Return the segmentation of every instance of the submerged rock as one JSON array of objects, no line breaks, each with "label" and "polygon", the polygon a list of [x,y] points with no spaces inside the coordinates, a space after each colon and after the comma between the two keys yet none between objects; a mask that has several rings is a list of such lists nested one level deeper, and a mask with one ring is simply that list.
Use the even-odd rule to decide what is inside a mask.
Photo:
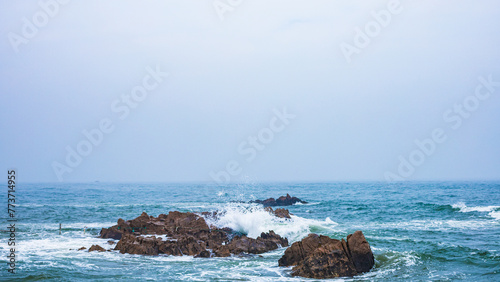
[{"label": "submerged rock", "polygon": [[174,210],[167,215],[161,214],[156,218],[143,213],[138,218],[127,221],[119,219],[117,225],[101,230],[100,238],[120,238],[114,249],[124,253],[146,255],[157,255],[162,254],[178,256],[186,255],[200,257],[226,257],[232,254],[259,254],[282,247],[288,246],[288,240],[276,234],[272,230],[267,233],[263,233],[255,239],[242,235],[232,234],[232,230],[228,228],[209,227],[204,218],[193,213],[183,213]]},{"label": "submerged rock", "polygon": [[369,244],[361,231],[357,231],[353,234],[347,236],[347,241],[332,239],[326,236],[311,234],[299,242],[295,243],[285,251],[285,254],[278,260],[279,266],[295,266],[292,270],[292,275],[310,278],[320,279],[342,277],[350,277],[364,272],[368,272],[374,265],[374,257]]},{"label": "submerged rock", "polygon": [[307,204],[307,202],[303,201],[300,199],[296,197],[291,197],[288,193],[286,196],[282,196],[277,199],[271,198],[264,200],[260,200],[250,201],[250,203],[256,203],[264,205],[264,207],[281,206],[289,206],[298,203]]}]

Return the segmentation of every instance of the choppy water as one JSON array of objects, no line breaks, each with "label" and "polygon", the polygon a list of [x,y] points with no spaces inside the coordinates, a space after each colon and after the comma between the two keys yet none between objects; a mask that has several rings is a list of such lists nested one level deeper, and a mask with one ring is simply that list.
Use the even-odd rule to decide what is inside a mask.
[{"label": "choppy water", "polygon": [[[75,281],[84,279],[101,280],[225,281],[303,281],[308,279],[290,277],[290,268],[278,268],[278,261],[285,249],[280,249],[258,256],[202,259],[189,257],[150,257],[109,252],[103,253],[70,250],[97,244],[110,249],[106,239],[97,238],[100,228],[115,225],[117,218],[133,219],[144,211],[153,216],[173,210],[198,212],[216,210],[227,210],[226,215],[213,224],[228,226],[254,237],[265,231],[272,230],[294,242],[313,232],[339,239],[357,230],[363,231],[375,254],[376,266],[371,272],[345,281],[386,280],[440,281],[453,280],[500,281],[500,182],[453,182],[375,183],[288,183],[229,185],[223,187],[211,184],[20,184],[17,189],[18,239],[18,274],[12,275],[6,271],[7,233],[3,232],[0,242],[1,257],[0,280],[32,281],[44,278],[58,280]],[[234,203],[238,201],[276,197],[288,193],[310,203],[288,207],[294,215],[291,221],[274,218],[257,206]],[[1,186],[0,202],[6,203],[7,186]],[[7,226],[6,212],[2,212],[3,225]],[[62,235],[58,234],[59,223],[63,223]]]}]

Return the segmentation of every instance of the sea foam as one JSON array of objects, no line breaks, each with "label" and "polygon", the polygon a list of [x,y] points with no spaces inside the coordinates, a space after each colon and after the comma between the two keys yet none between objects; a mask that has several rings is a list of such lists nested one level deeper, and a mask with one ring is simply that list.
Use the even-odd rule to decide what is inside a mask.
[{"label": "sea foam", "polygon": [[279,218],[271,214],[259,205],[252,205],[246,204],[232,203],[221,206],[218,210],[218,215],[215,219],[211,218],[207,218],[207,223],[221,228],[228,227],[238,232],[245,234],[249,237],[254,238],[258,237],[263,232],[268,232],[272,230],[276,233],[287,238],[292,241],[298,240],[306,236],[311,232],[311,228],[321,228],[331,230],[338,224],[327,217],[324,221],[308,219],[292,215],[290,219]]},{"label": "sea foam", "polygon": [[473,212],[488,212],[488,215],[498,220],[500,219],[500,206],[482,206],[468,207],[465,203],[461,202],[454,204],[451,206],[456,209],[459,209],[459,211],[464,213]]}]

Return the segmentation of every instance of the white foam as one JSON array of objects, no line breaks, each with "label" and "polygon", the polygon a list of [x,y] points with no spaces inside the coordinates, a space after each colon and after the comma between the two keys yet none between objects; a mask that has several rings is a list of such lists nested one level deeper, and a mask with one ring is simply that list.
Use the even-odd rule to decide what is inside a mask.
[{"label": "white foam", "polygon": [[298,202],[293,205],[300,206],[304,206],[308,205],[307,206],[320,204],[320,202],[314,202],[304,203]]},{"label": "white foam", "polygon": [[219,209],[217,219],[207,218],[207,224],[212,224],[218,227],[228,227],[234,230],[245,234],[249,237],[254,238],[258,237],[263,232],[268,232],[272,230],[276,233],[287,238],[292,241],[300,239],[310,233],[312,227],[317,227],[331,230],[338,224],[327,217],[324,221],[313,220],[291,215],[291,219],[285,219],[276,217],[268,212],[260,205],[252,205],[235,203],[233,204],[227,204]]},{"label": "white foam", "polygon": [[490,216],[497,220],[500,220],[500,211],[492,211],[489,213],[489,217]]},{"label": "white foam", "polygon": [[466,213],[469,212],[490,212],[500,209],[500,206],[480,206],[470,207],[466,206],[466,204],[462,202],[458,202],[460,203],[453,204],[452,207],[460,209],[460,212]]},{"label": "white foam", "polygon": [[397,222],[378,223],[378,222],[371,223],[367,223],[361,226],[356,226],[350,225],[351,228],[356,228],[360,229],[365,228],[372,229],[370,228],[379,229],[393,229],[416,230],[432,230],[445,231],[461,229],[475,230],[489,228],[500,225],[500,222],[490,220],[478,219],[476,220],[416,220]]}]

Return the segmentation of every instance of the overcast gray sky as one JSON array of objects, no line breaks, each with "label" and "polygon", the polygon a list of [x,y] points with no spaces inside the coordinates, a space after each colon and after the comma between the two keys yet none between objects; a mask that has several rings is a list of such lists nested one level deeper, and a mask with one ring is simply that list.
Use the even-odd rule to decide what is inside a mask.
[{"label": "overcast gray sky", "polygon": [[[227,0],[205,1],[69,1],[65,4],[47,0],[44,8],[35,1],[2,1],[0,12],[1,33],[0,50],[0,167],[5,171],[14,167],[23,181],[212,181],[211,172],[224,181],[229,174],[231,181],[301,181],[384,180],[388,174],[407,180],[481,180],[500,179],[500,85],[483,80],[500,81],[500,3],[496,1],[347,1],[231,1]],[[104,121],[106,132],[95,135],[94,144],[81,132],[99,128]],[[433,137],[436,130],[439,138],[432,144],[422,141]],[[81,156],[69,156],[71,149],[78,154],[79,143]],[[133,93],[137,100],[121,100]],[[419,147],[414,140],[427,144]]]}]

